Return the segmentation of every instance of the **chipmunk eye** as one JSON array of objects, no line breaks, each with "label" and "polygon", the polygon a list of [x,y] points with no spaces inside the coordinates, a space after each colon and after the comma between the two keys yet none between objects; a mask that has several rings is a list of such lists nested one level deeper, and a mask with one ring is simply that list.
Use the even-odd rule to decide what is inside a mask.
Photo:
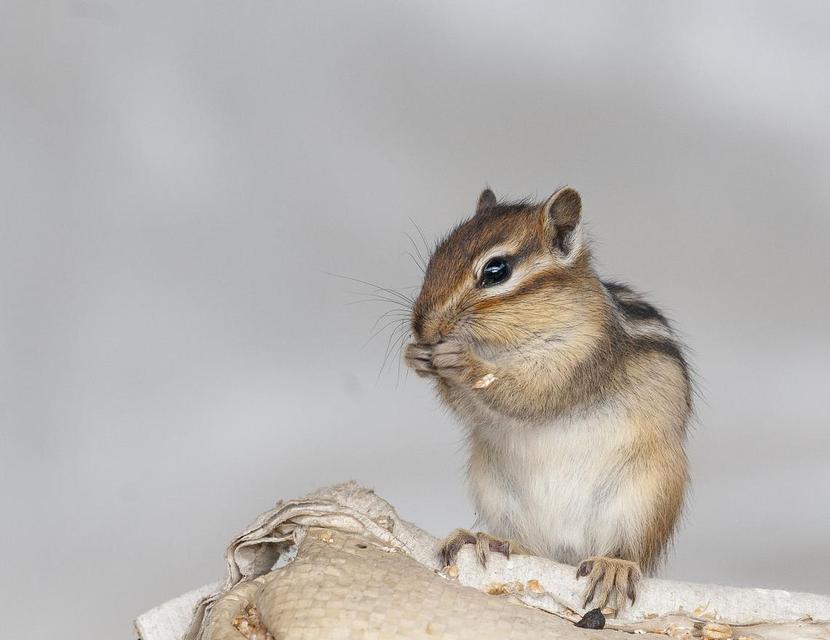
[{"label": "chipmunk eye", "polygon": [[511,272],[511,268],[507,259],[503,257],[496,257],[487,261],[482,271],[480,279],[480,286],[487,287],[501,283],[507,280],[510,276]]}]

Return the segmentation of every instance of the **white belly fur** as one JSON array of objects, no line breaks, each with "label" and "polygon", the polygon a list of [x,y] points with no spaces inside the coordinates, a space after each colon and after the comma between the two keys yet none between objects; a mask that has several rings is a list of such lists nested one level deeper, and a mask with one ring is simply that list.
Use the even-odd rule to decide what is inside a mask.
[{"label": "white belly fur", "polygon": [[617,411],[609,410],[604,413],[561,420],[533,427],[492,415],[485,422],[472,425],[470,473],[471,489],[480,519],[486,530],[497,536],[515,539],[525,544],[532,551],[572,565],[589,556],[614,554],[640,537],[653,503],[643,492],[643,486],[632,474],[631,460],[635,431]]}]

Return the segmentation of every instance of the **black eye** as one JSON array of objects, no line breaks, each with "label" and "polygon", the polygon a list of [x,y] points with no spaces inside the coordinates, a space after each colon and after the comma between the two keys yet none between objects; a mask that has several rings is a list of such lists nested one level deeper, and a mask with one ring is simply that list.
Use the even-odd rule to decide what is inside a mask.
[{"label": "black eye", "polygon": [[498,257],[489,259],[482,270],[480,281],[480,286],[487,287],[501,283],[507,280],[510,276],[511,272],[511,268],[507,259],[503,257]]}]

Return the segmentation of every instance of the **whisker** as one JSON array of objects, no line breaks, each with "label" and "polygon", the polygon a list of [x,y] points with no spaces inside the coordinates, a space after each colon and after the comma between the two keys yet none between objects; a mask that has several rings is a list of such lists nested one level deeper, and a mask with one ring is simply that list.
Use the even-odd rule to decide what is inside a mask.
[{"label": "whisker", "polygon": [[[411,335],[409,331],[405,331],[401,336],[396,345],[396,350],[400,351],[403,347],[404,343],[409,339]],[[396,388],[400,385],[402,357],[399,356],[397,365]]]},{"label": "whisker", "polygon": [[419,262],[411,253],[407,252],[407,254],[412,260],[416,266],[420,270],[422,274],[425,274],[425,271],[426,267]]},{"label": "whisker", "polygon": [[419,225],[415,222],[413,218],[409,217],[409,220],[413,225],[416,229],[424,245],[424,247],[428,256],[432,254],[433,250],[430,246],[422,230]]},{"label": "whisker", "polygon": [[369,331],[374,330],[381,321],[391,316],[397,316],[397,320],[401,321],[405,321],[409,319],[409,314],[399,309],[391,309],[379,315],[379,316],[373,324]]},{"label": "whisker", "polygon": [[366,286],[373,287],[375,292],[383,292],[398,298],[402,301],[410,305],[414,304],[414,299],[410,296],[408,296],[395,289],[386,287],[367,281],[349,276],[328,272],[324,272],[328,275],[348,280],[362,284]]},{"label": "whisker", "polygon": [[394,350],[393,348],[393,344],[397,345],[401,343],[401,339],[406,337],[408,331],[404,325],[398,327],[391,332],[388,340],[383,362],[377,378],[379,380],[387,364],[389,357]]},{"label": "whisker", "polygon": [[372,302],[377,303],[386,303],[396,305],[402,309],[407,311],[411,311],[411,305],[406,304],[396,299],[392,299],[377,295],[373,295],[362,293],[356,293],[353,295],[363,295],[369,297],[345,303],[350,306],[355,304],[359,304]]},{"label": "whisker", "polygon": [[[408,233],[404,232],[404,234],[407,238],[410,244],[420,260],[420,265],[422,272],[425,271],[427,265],[427,261],[422,254],[420,249],[413,239]],[[414,259],[415,260],[414,256],[410,256]]]},{"label": "whisker", "polygon": [[372,334],[363,345],[365,347],[369,342],[391,326],[394,325],[400,325],[406,322],[406,319],[402,318],[398,318],[396,319],[390,320],[381,327],[372,333]]}]

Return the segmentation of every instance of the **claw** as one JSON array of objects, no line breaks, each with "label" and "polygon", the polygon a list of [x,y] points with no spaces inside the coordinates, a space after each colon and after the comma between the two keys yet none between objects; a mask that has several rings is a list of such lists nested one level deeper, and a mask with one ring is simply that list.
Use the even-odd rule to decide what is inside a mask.
[{"label": "claw", "polygon": [[577,569],[577,578],[588,577],[583,597],[583,608],[587,608],[592,601],[596,607],[602,608],[611,602],[616,606],[612,607],[619,611],[623,609],[628,598],[632,604],[636,601],[637,589],[641,576],[640,569],[635,562],[615,558],[594,557],[584,560]]},{"label": "claw", "polygon": [[483,532],[473,533],[464,529],[456,529],[442,542],[439,553],[443,566],[449,566],[455,563],[458,554],[465,544],[475,544],[476,557],[482,566],[486,567],[490,552],[497,552],[509,559],[512,554],[523,554],[527,553],[526,549],[520,544],[510,540],[498,538]]},{"label": "claw", "polygon": [[589,575],[593,566],[593,560],[585,560],[581,562],[577,570],[576,579]]},{"label": "claw", "polygon": [[454,564],[458,553],[465,544],[476,544],[476,537],[469,531],[462,529],[455,529],[443,542],[440,549],[440,555],[443,566],[449,566]]}]

